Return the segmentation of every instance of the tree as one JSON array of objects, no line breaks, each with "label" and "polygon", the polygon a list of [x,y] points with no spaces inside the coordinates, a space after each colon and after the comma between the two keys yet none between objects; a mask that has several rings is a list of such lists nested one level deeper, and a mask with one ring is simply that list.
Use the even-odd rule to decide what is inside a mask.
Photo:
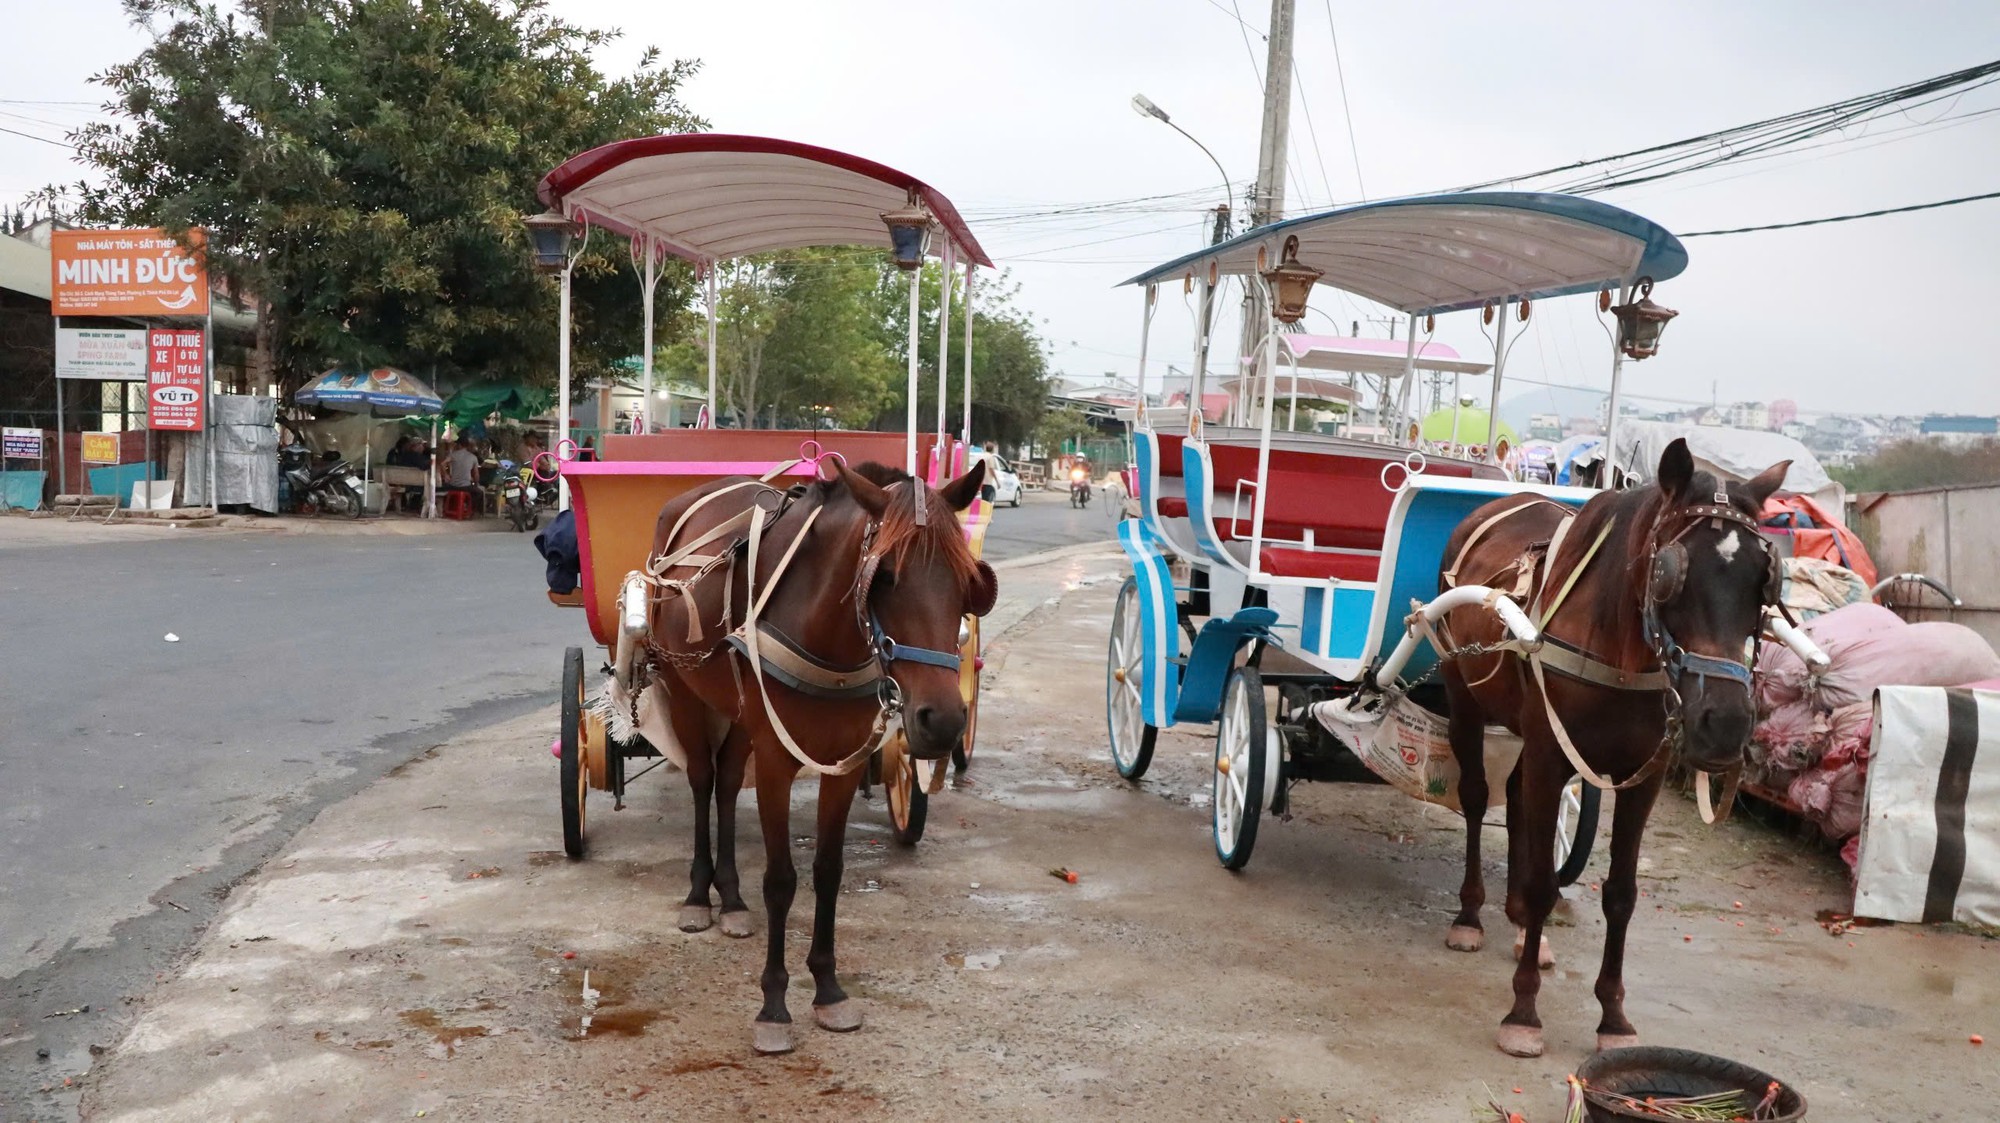
[{"label": "tree", "polygon": [[[1029,316],[1013,304],[1020,288],[1007,273],[976,277],[973,298],[973,436],[1013,444],[1027,440],[1044,414],[1051,382],[1045,346]],[[934,423],[936,412],[939,266],[924,266],[919,331],[918,417],[920,429]],[[877,288],[885,342],[899,373],[907,370],[908,276],[886,267]],[[961,278],[954,286],[947,378],[947,427],[955,432],[961,421],[965,317],[964,285]],[[905,416],[906,376],[894,379],[891,408],[897,428]]]},{"label": "tree", "polygon": [[[556,366],[556,288],[532,272],[521,217],[533,208],[540,175],[573,153],[623,137],[705,127],[678,99],[695,62],[664,63],[650,50],[632,75],[608,79],[590,60],[615,34],[578,28],[549,15],[540,0],[248,0],[233,14],[205,0],[126,0],[127,12],[154,33],[152,47],[95,78],[112,93],[113,120],[88,126],[73,136],[91,179],[44,197],[70,200],[88,222],[207,228],[211,270],[262,304],[277,373],[289,385],[330,363],[404,366],[447,382],[491,377],[549,385]],[[600,373],[635,350],[642,317],[625,241],[594,231],[575,275],[575,359],[580,374]],[[669,309],[686,303],[690,272],[670,267],[658,298]]]},{"label": "tree", "polygon": [[1069,445],[1075,441],[1075,449],[1081,449],[1084,442],[1096,436],[1096,430],[1084,412],[1068,407],[1048,409],[1039,420],[1033,432],[1034,443],[1051,455],[1073,450]]},{"label": "tree", "polygon": [[1962,448],[1953,448],[1921,440],[1903,440],[1885,446],[1870,457],[1848,466],[1829,468],[1829,474],[1852,493],[1905,490],[1941,486],[2000,482],[2000,443],[1982,443]]}]

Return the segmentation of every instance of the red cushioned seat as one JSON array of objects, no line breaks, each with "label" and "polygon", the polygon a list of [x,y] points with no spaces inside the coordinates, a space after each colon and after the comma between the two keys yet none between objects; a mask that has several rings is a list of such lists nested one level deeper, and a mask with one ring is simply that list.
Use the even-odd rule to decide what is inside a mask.
[{"label": "red cushioned seat", "polygon": [[1167,518],[1188,518],[1188,505],[1186,499],[1182,497],[1161,497],[1156,504],[1157,512],[1160,517]]},{"label": "red cushioned seat", "polygon": [[1259,553],[1263,572],[1279,576],[1319,579],[1333,578],[1351,581],[1373,581],[1377,578],[1381,560],[1379,554],[1333,553],[1268,546]]}]

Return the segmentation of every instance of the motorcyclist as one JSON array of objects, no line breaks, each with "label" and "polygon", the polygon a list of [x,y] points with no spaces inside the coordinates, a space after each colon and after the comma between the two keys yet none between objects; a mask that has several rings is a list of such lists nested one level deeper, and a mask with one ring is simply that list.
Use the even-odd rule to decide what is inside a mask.
[{"label": "motorcyclist", "polygon": [[1090,462],[1086,456],[1078,456],[1073,460],[1069,475],[1072,504],[1076,506],[1086,505],[1091,497],[1092,487],[1092,475]]}]

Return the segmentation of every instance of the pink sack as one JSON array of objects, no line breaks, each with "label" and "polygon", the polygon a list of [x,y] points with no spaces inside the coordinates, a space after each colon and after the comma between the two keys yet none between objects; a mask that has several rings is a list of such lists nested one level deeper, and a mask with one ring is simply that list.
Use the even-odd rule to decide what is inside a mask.
[{"label": "pink sack", "polygon": [[[1868,601],[1842,607],[1802,624],[1802,631],[1828,654],[1835,668],[1841,667],[1840,652],[1857,642],[1880,633],[1909,627],[1890,610]],[[1761,644],[1758,652],[1757,691],[1760,712],[1768,712],[1781,705],[1804,699],[1806,686],[1806,669],[1802,660],[1784,645],[1768,641]]]},{"label": "pink sack", "polygon": [[2000,676],[2000,658],[1981,636],[1966,626],[1945,622],[1926,622],[1866,635],[1827,651],[1832,663],[1810,696],[1824,710],[1869,703],[1876,688],[1884,685],[1944,686]]}]

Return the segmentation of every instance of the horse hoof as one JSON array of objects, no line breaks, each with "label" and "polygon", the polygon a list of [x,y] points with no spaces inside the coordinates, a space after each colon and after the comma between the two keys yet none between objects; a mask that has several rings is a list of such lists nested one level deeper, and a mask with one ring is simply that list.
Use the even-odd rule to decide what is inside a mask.
[{"label": "horse hoof", "polygon": [[752,935],[750,913],[746,910],[720,913],[719,923],[722,934],[728,937],[742,939]]},{"label": "horse hoof", "polygon": [[[1552,969],[1556,961],[1548,938],[1544,935],[1540,940],[1537,962],[1538,967],[1543,970]],[[1525,933],[1517,930],[1514,942],[1514,956],[1517,961],[1521,958],[1525,944]]]},{"label": "horse hoof", "polygon": [[767,1022],[755,1022],[753,1026],[753,1048],[759,1055],[780,1055],[792,1052],[794,1047],[790,1024]]},{"label": "horse hoof", "polygon": [[1466,926],[1454,925],[1449,929],[1446,942],[1449,949],[1462,952],[1478,952],[1483,946],[1483,929]]},{"label": "horse hoof", "polygon": [[1509,1055],[1517,1057],[1538,1057],[1544,1053],[1543,1030],[1539,1027],[1504,1024],[1500,1030],[1496,1042],[1500,1050]]},{"label": "horse hoof", "polygon": [[1636,1047],[1641,1043],[1638,1034],[1614,1034],[1598,1033],[1596,1045],[1598,1051]]},{"label": "horse hoof", "polygon": [[710,906],[704,905],[682,905],[679,916],[678,926],[681,931],[691,933],[700,932],[709,928],[712,923]]},{"label": "horse hoof", "polygon": [[814,1005],[813,1012],[815,1022],[823,1029],[833,1032],[844,1033],[859,1029],[863,1022],[862,1013],[856,1004],[848,998],[839,1002],[825,1006]]}]

